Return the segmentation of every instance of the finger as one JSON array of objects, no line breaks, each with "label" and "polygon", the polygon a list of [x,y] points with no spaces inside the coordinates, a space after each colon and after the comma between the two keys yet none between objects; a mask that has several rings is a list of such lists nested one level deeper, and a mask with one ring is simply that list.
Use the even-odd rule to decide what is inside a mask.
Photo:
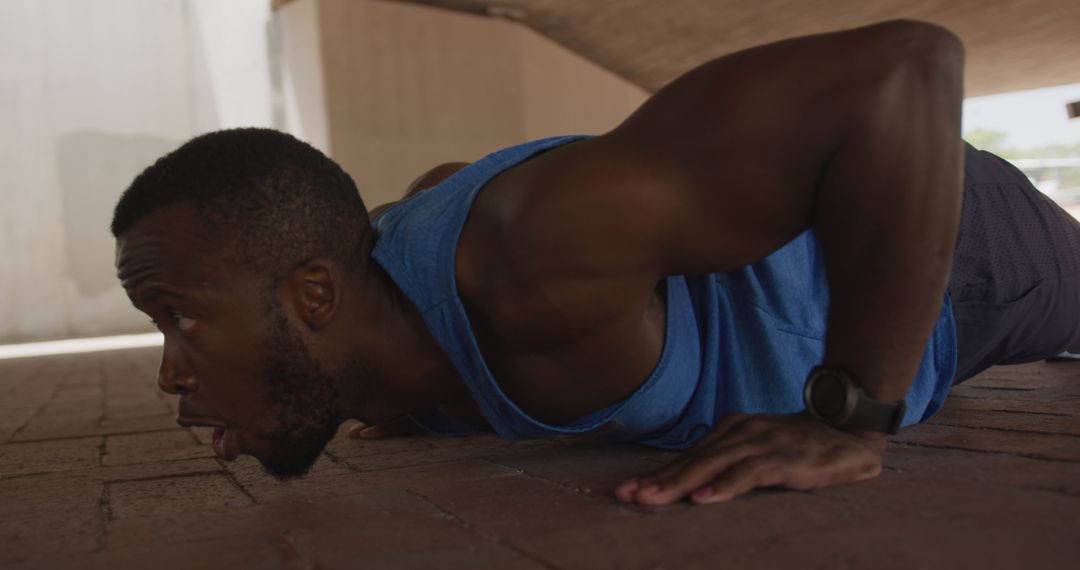
[{"label": "finger", "polygon": [[368,439],[372,439],[385,437],[389,435],[387,428],[381,425],[374,426],[370,426],[357,431],[356,438]]},{"label": "finger", "polygon": [[362,438],[366,439],[390,437],[412,434],[418,432],[420,428],[407,416],[398,419],[383,423],[374,425],[368,425],[361,422],[349,430],[349,436],[352,438]]},{"label": "finger", "polygon": [[358,422],[357,424],[350,427],[348,431],[348,436],[351,438],[357,438],[361,437],[359,433],[370,426],[362,422]]},{"label": "finger", "polygon": [[759,487],[783,486],[791,489],[806,490],[869,479],[880,473],[880,461],[869,454],[849,448],[838,448],[831,453],[815,457],[778,453],[748,458],[732,466],[725,474],[693,493],[690,499],[696,503],[707,503],[728,501]]},{"label": "finger", "polygon": [[383,431],[384,436],[397,436],[408,435],[420,432],[421,428],[408,416],[403,417],[388,423],[379,425]]},{"label": "finger", "polygon": [[628,503],[633,501],[634,493],[636,491],[640,488],[640,479],[635,478],[626,481],[620,484],[615,488],[614,493],[616,497],[619,501]]},{"label": "finger", "polygon": [[714,450],[718,448],[733,447],[753,442],[757,443],[776,444],[784,433],[784,427],[775,416],[757,415],[741,415],[726,425],[717,424],[718,430],[709,434],[708,439],[702,446]]},{"label": "finger", "polygon": [[738,446],[710,449],[708,453],[700,452],[694,455],[693,460],[684,462],[680,468],[669,471],[652,483],[643,481],[642,487],[635,492],[634,499],[640,504],[651,505],[668,504],[684,497],[720,476],[732,465],[748,457],[764,453],[768,450],[757,443],[749,443]]},{"label": "finger", "polygon": [[397,427],[392,424],[379,424],[372,426],[368,426],[358,430],[355,436],[356,438],[369,439],[373,439],[390,437],[400,435]]},{"label": "finger", "polygon": [[718,439],[722,438],[729,433],[732,429],[736,428],[746,422],[752,416],[748,414],[736,413],[731,413],[722,417],[710,430],[710,431],[691,447],[688,451],[692,451],[700,447],[703,447]]},{"label": "finger", "polygon": [[723,474],[712,482],[700,488],[691,495],[691,501],[702,504],[728,501],[759,487],[765,487],[781,485],[788,481],[793,471],[801,467],[788,456],[776,454],[749,457],[734,464]]},{"label": "finger", "polygon": [[697,461],[700,455],[715,455],[725,449],[750,444],[760,445],[764,447],[776,446],[779,432],[767,418],[744,415],[731,422],[723,436],[695,446],[657,471],[639,479],[640,487],[645,488],[657,483],[663,485],[663,481],[669,479],[686,469],[688,465]]}]

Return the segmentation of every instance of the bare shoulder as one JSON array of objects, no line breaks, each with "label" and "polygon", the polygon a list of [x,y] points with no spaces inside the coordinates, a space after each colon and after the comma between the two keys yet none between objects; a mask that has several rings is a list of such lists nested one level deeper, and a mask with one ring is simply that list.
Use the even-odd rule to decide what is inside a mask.
[{"label": "bare shoulder", "polygon": [[478,194],[459,242],[458,261],[459,287],[471,293],[478,305],[486,306],[494,319],[507,323],[528,320],[533,343],[548,331],[556,338],[564,338],[575,329],[584,332],[645,306],[660,275],[637,260],[646,244],[633,242],[648,233],[643,226],[648,223],[645,205],[627,207],[616,203],[632,199],[619,195],[642,181],[631,182],[633,172],[606,177],[604,183],[598,184],[594,173],[615,170],[615,165],[604,166],[613,159],[603,136],[558,147],[494,177]]},{"label": "bare shoulder", "polygon": [[[452,162],[450,163],[443,163],[429,169],[415,179],[407,188],[402,199],[408,198],[420,191],[438,184],[458,171],[470,164],[463,162]],[[400,201],[400,200],[379,205],[369,210],[369,218],[374,218]]]},{"label": "bare shoulder", "polygon": [[539,156],[496,177],[483,188],[474,203],[459,242],[456,263],[458,290],[485,358],[501,387],[521,409],[546,422],[565,422],[628,397],[652,371],[662,350],[665,315],[655,291],[658,277],[649,271],[628,270],[624,260],[614,259],[627,249],[596,242],[602,234],[617,239],[625,232],[610,225],[628,223],[580,213],[603,210],[601,192],[594,189],[573,192],[574,171],[605,159],[592,140],[572,143]]},{"label": "bare shoulder", "polygon": [[437,185],[471,163],[464,162],[450,162],[440,164],[428,170],[414,180],[406,190],[405,195],[406,198],[424,189]]}]

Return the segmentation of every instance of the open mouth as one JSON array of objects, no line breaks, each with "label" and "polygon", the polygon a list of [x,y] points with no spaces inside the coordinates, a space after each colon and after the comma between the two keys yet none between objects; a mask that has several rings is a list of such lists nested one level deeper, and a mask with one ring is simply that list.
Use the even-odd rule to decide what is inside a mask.
[{"label": "open mouth", "polygon": [[204,427],[225,428],[226,424],[224,421],[216,420],[209,418],[193,416],[182,414],[176,418],[176,423],[183,427]]},{"label": "open mouth", "polygon": [[239,456],[239,444],[236,430],[229,427],[225,422],[209,418],[186,415],[179,415],[176,420],[177,424],[184,427],[213,427],[211,447],[218,457],[226,461],[233,461]]},{"label": "open mouth", "polygon": [[239,456],[239,448],[236,431],[226,427],[215,427],[212,437],[212,449],[218,457],[226,461],[233,461]]}]

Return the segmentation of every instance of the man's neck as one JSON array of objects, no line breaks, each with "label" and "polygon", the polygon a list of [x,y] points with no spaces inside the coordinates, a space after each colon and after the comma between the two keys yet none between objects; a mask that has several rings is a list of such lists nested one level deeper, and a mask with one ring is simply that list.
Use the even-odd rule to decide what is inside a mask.
[{"label": "man's neck", "polygon": [[350,417],[372,424],[384,423],[412,412],[443,406],[457,406],[472,403],[468,391],[445,354],[429,331],[419,311],[384,270],[371,259],[359,286],[352,334],[346,335],[348,354],[353,355],[347,368],[359,368],[349,372],[343,391],[343,411]]}]

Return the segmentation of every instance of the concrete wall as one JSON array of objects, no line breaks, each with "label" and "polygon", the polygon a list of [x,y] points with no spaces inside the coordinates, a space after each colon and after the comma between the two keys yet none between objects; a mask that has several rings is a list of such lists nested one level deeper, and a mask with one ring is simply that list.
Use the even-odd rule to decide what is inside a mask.
[{"label": "concrete wall", "polygon": [[131,308],[113,274],[113,240],[107,229],[117,197],[138,172],[162,154],[201,132],[236,126],[278,126],[326,150],[355,176],[369,207],[398,197],[416,175],[439,162],[475,159],[498,148],[545,135],[609,130],[645,98],[645,93],[515,23],[422,7],[355,0],[298,0],[281,7],[272,20],[268,0],[0,0],[0,343],[149,331],[147,318]]},{"label": "concrete wall", "polygon": [[474,160],[500,148],[539,137],[575,133],[601,133],[613,127],[647,98],[647,93],[517,23],[412,5],[358,0],[295,0],[276,10],[286,75],[323,78],[321,94],[309,83],[283,86],[286,92],[295,91],[299,100],[307,90],[306,102],[289,115],[289,130],[315,135],[355,179],[369,208],[398,198],[415,177],[440,162]]},{"label": "concrete wall", "polygon": [[132,309],[113,275],[113,240],[108,231],[112,208],[121,191],[145,165],[199,132],[228,126],[271,123],[269,67],[264,38],[269,9],[264,0],[237,0],[224,3],[213,0],[5,0],[0,3],[0,343],[152,330],[145,317]]}]

